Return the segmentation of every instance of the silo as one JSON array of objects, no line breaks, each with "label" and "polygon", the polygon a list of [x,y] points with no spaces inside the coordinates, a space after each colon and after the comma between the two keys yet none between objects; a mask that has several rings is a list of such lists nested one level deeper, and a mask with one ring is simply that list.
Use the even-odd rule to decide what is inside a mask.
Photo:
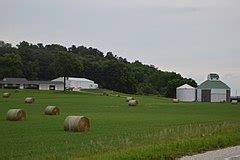
[{"label": "silo", "polygon": [[193,87],[187,84],[184,84],[186,85],[181,86],[176,89],[176,97],[179,101],[186,102],[192,102],[196,100],[196,88]]}]

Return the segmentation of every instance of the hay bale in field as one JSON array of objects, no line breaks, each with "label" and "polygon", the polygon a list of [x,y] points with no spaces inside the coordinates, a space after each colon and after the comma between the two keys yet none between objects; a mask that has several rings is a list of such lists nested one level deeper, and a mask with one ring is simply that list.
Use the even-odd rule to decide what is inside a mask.
[{"label": "hay bale in field", "polygon": [[10,93],[3,93],[3,98],[8,98],[12,95]]},{"label": "hay bale in field", "polygon": [[35,101],[33,97],[29,97],[25,98],[25,103],[33,103]]},{"label": "hay bale in field", "polygon": [[133,97],[127,97],[126,100],[126,102],[129,102],[131,100],[135,100],[135,98]]},{"label": "hay bale in field", "polygon": [[88,118],[83,116],[69,116],[65,119],[64,124],[64,131],[82,132],[84,132],[89,131],[90,127],[90,122]]},{"label": "hay bale in field", "polygon": [[128,106],[137,106],[138,105],[138,101],[134,99],[135,100],[129,100],[128,102]]},{"label": "hay bale in field", "polygon": [[45,115],[59,115],[60,113],[60,109],[58,107],[54,106],[47,106],[45,109]]},{"label": "hay bale in field", "polygon": [[6,116],[6,120],[13,121],[21,121],[26,120],[26,112],[24,110],[20,109],[11,109],[7,112]]},{"label": "hay bale in field", "polygon": [[238,100],[233,100],[232,99],[231,104],[238,104]]},{"label": "hay bale in field", "polygon": [[180,102],[179,99],[173,99],[173,103],[179,103]]}]

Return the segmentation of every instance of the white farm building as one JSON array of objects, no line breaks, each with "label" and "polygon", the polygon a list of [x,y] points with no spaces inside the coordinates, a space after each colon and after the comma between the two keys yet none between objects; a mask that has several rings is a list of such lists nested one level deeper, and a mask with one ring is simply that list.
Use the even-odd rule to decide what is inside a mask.
[{"label": "white farm building", "polygon": [[220,80],[219,79],[219,75],[217,74],[213,74],[213,73],[208,75],[208,79],[200,85],[197,88],[197,101],[200,102],[230,102],[230,96],[231,90],[229,86]]},{"label": "white farm building", "polygon": [[47,90],[64,90],[64,86],[63,82],[59,82],[45,81],[30,81],[25,78],[5,78],[1,81],[0,82],[0,88],[17,89],[30,89]]},{"label": "white farm building", "polygon": [[[66,77],[66,89],[78,90],[83,89],[96,89],[98,88],[98,84],[95,84],[94,81],[84,78],[67,77]],[[64,77],[58,77],[60,78],[53,79],[52,82],[64,82]]]},{"label": "white farm building", "polygon": [[193,87],[187,84],[184,84],[186,85],[181,86],[176,89],[176,97],[179,101],[186,102],[192,102],[196,100],[196,88]]}]

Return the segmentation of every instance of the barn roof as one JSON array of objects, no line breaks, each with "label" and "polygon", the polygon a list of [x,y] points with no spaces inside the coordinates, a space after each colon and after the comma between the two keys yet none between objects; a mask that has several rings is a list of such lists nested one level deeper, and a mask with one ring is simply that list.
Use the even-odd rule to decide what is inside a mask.
[{"label": "barn roof", "polygon": [[25,78],[5,78],[1,81],[6,82],[27,82],[27,79]]},{"label": "barn roof", "polygon": [[199,89],[225,89],[230,90],[230,87],[221,81],[220,80],[210,81],[212,80],[207,80],[201,84],[196,88]]},{"label": "barn roof", "polygon": [[195,89],[195,88],[187,84],[185,84],[179,87],[177,88],[180,89]]},{"label": "barn roof", "polygon": [[[89,82],[94,83],[94,81],[84,78],[70,77],[66,77],[66,80],[70,80],[84,82]],[[64,81],[64,77],[60,77],[52,80],[53,81],[62,81],[63,82]]]},{"label": "barn roof", "polygon": [[63,82],[59,82],[47,81],[29,81],[25,78],[4,78],[1,82],[0,80],[0,84],[63,84]]}]

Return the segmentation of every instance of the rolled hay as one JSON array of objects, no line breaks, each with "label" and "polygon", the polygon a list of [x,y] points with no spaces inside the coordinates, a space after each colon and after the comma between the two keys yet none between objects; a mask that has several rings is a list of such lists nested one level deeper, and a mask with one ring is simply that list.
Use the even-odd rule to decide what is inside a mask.
[{"label": "rolled hay", "polygon": [[89,131],[90,127],[90,122],[88,118],[83,116],[69,116],[65,119],[64,124],[64,131],[80,132],[84,132]]},{"label": "rolled hay", "polygon": [[26,120],[26,112],[24,110],[20,109],[11,109],[7,112],[6,116],[6,120],[13,121],[22,121]]},{"label": "rolled hay", "polygon": [[137,106],[138,105],[138,101],[136,100],[129,100],[128,102],[128,106]]},{"label": "rolled hay", "polygon": [[54,106],[47,106],[45,109],[45,115],[59,115],[60,113],[60,109],[58,107]]},{"label": "rolled hay", "polygon": [[238,104],[238,100],[233,100],[232,99],[231,104]]},{"label": "rolled hay", "polygon": [[25,98],[25,103],[33,103],[35,101],[33,97],[29,97]]},{"label": "rolled hay", "polygon": [[173,103],[179,103],[180,102],[179,99],[173,99]]},{"label": "rolled hay", "polygon": [[3,98],[8,98],[12,95],[10,93],[3,93]]},{"label": "rolled hay", "polygon": [[131,100],[135,100],[135,98],[133,97],[127,97],[126,100],[126,102],[129,102]]}]

